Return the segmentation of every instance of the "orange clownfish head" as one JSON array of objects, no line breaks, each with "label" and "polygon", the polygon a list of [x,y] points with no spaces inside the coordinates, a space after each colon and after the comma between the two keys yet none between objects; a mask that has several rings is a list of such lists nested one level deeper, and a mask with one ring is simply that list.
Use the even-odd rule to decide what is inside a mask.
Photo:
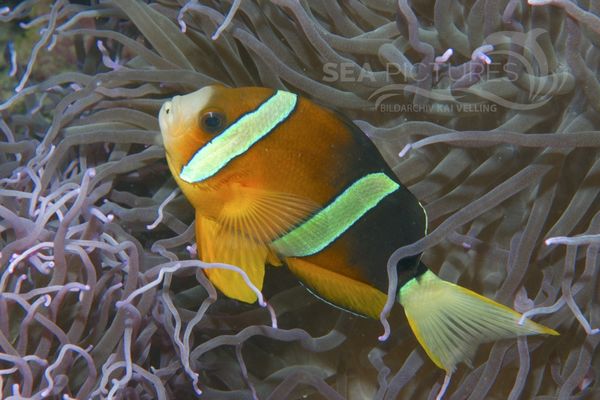
[{"label": "orange clownfish head", "polygon": [[[241,90],[212,85],[189,94],[175,97],[170,101],[164,103],[159,114],[159,122],[169,166],[174,177],[194,206],[198,190],[213,190],[234,174],[242,174],[242,169],[229,168],[228,173],[218,173],[235,158],[241,155],[267,132],[271,130],[272,118],[273,113],[291,114],[297,102],[297,96],[287,92],[278,92],[274,94],[272,89],[252,87]],[[258,112],[268,115],[269,118],[255,118]],[[253,175],[258,175],[254,170]]]}]

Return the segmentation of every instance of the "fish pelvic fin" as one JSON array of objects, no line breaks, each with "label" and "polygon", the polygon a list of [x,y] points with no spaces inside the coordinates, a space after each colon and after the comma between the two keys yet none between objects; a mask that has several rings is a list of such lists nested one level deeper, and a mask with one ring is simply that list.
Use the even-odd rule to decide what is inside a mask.
[{"label": "fish pelvic fin", "polygon": [[404,309],[411,328],[423,348],[434,363],[451,374],[459,362],[470,362],[479,344],[506,338],[528,335],[540,334],[559,335],[556,331],[527,319],[520,326],[519,321],[522,315],[512,309],[460,286],[443,280],[427,269],[426,272],[408,282],[399,290],[398,299]]},{"label": "fish pelvic fin", "polygon": [[[234,231],[224,230],[218,223],[203,217],[196,212],[196,239],[200,260],[211,263],[224,263],[239,267],[245,272],[253,285],[262,290],[265,272],[265,266],[270,252],[267,245]],[[257,299],[255,292],[247,285],[241,274],[235,271],[215,268],[205,270],[207,277],[227,297],[248,303],[254,303]]]}]

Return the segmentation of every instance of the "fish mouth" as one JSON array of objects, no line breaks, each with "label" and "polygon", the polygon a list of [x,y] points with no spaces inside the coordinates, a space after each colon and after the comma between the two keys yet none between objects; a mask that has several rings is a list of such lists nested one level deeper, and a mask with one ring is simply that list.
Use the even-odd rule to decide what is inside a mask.
[{"label": "fish mouth", "polygon": [[208,85],[194,92],[183,95],[178,95],[164,102],[159,112],[159,124],[163,137],[179,137],[187,131],[186,126],[193,122],[198,114],[204,109],[210,105],[211,100],[216,93],[217,87],[213,85]]},{"label": "fish mouth", "polygon": [[175,96],[169,100],[164,102],[159,112],[159,124],[161,132],[164,138],[168,136],[177,137],[181,135],[182,131],[181,129],[176,129],[178,124],[181,127],[181,123],[176,124],[177,121],[181,120],[182,115],[179,111],[180,107],[179,105],[181,96]]},{"label": "fish mouth", "polygon": [[163,103],[159,112],[159,124],[162,135],[165,137],[169,131],[169,128],[172,123],[173,115],[173,104],[172,99]]}]

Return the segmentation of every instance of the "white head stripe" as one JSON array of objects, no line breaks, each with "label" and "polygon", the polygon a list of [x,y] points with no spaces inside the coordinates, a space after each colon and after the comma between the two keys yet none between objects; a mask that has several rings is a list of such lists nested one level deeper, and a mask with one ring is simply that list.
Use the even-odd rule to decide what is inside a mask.
[{"label": "white head stripe", "polygon": [[196,152],[189,162],[181,169],[180,178],[189,183],[200,182],[212,176],[224,167],[234,158],[242,154],[261,139],[268,134],[279,124],[288,118],[294,109],[297,102],[297,95],[283,91],[277,91],[274,95],[264,102],[255,110],[243,116]]}]

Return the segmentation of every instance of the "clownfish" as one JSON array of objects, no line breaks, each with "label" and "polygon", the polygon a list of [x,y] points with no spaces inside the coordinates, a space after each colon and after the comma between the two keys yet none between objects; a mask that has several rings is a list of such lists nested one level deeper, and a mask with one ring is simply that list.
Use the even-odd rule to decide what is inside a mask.
[{"label": "clownfish", "polygon": [[[181,190],[195,209],[196,239],[199,256],[203,261],[225,263],[241,267],[256,287],[262,289],[266,265],[277,267],[284,265],[318,297],[348,311],[377,319],[386,301],[388,288],[387,261],[393,250],[423,238],[427,230],[427,216],[419,201],[396,177],[371,141],[353,124],[334,112],[290,92],[256,87],[233,88],[206,86],[198,91],[166,101],[160,110],[159,121],[169,168]],[[418,255],[401,260],[398,264],[398,301],[403,307],[412,331],[432,361],[450,374],[459,362],[469,360],[480,343],[522,335],[541,334],[558,335],[556,331],[527,319],[519,325],[521,314],[474,292],[439,278],[422,263]],[[237,272],[210,268],[204,272],[214,285],[228,297],[249,303],[256,302],[256,296]]]}]

